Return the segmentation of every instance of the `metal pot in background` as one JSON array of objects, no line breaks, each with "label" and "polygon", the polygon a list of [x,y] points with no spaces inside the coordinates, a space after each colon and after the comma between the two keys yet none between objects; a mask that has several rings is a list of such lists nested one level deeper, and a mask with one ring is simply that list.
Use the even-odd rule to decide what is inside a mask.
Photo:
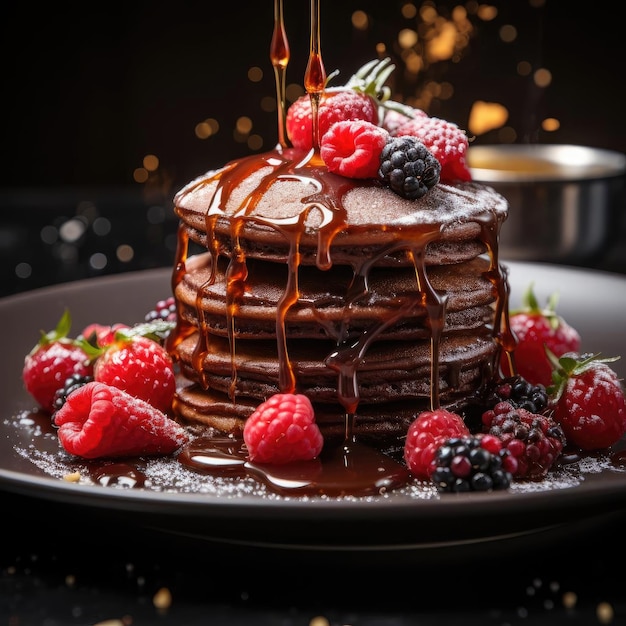
[{"label": "metal pot in background", "polygon": [[591,264],[600,257],[626,233],[625,205],[626,155],[615,151],[573,145],[503,144],[499,145],[472,145],[468,151],[468,163],[474,180],[491,186],[503,195],[510,204],[509,217],[501,229],[500,250],[503,259],[553,262],[577,264]]}]

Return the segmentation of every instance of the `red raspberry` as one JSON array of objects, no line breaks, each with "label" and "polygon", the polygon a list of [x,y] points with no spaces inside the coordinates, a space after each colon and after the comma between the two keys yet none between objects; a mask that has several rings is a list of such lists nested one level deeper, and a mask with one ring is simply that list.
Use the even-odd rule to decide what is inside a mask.
[{"label": "red raspberry", "polygon": [[122,339],[118,333],[116,340],[108,346],[96,362],[94,368],[94,380],[114,386],[136,397],[144,400],[163,412],[170,411],[176,387],[173,361],[164,347],[152,339],[141,335],[135,335]]},{"label": "red raspberry", "polygon": [[419,479],[428,480],[434,467],[433,463],[436,451],[447,439],[471,434],[461,416],[445,409],[440,408],[433,411],[423,411],[411,424],[408,429],[404,449],[404,458],[410,471]]},{"label": "red raspberry", "polygon": [[517,462],[515,470],[511,472],[514,477],[537,480],[544,477],[559,457],[566,442],[566,438],[562,429],[553,419],[547,416],[533,413],[523,408],[517,408],[508,402],[500,402],[492,409],[482,414],[483,427],[486,432],[497,437],[502,441],[503,445]]},{"label": "red raspberry", "polygon": [[153,406],[114,387],[99,382],[90,382],[71,393],[63,406],[54,416],[54,421],[58,428],[58,438],[64,449],[71,454],[90,459],[108,457],[147,455],[170,455],[188,441],[188,435],[185,429]]},{"label": "red raspberry", "polygon": [[[375,100],[369,95],[345,88],[336,88],[325,91],[321,96],[318,114],[319,137],[320,143],[325,134],[335,122],[350,120],[363,120],[377,125],[378,119],[378,108]],[[294,148],[308,151],[312,146],[312,117],[310,96],[307,94],[297,99],[288,109],[286,119],[286,126],[287,134]]]},{"label": "red raspberry", "polygon": [[29,393],[46,412],[53,413],[55,409],[54,404],[56,391],[63,387],[66,380],[74,375],[81,376],[88,376],[92,374],[93,370],[89,355],[78,343],[67,336],[71,325],[71,319],[69,311],[65,311],[54,330],[42,335],[39,341],[25,358],[22,374],[22,379],[26,389]]},{"label": "red raspberry", "polygon": [[389,137],[389,133],[377,125],[364,121],[344,121],[334,123],[323,136],[320,147],[320,154],[329,170],[345,177],[363,179],[377,177],[380,163],[380,155]]},{"label": "red raspberry", "polygon": [[555,356],[555,385],[548,390],[555,393],[553,418],[562,426],[568,442],[585,450],[594,450],[610,447],[619,441],[626,431],[626,415],[624,389],[615,371],[606,364],[617,359],[598,359],[593,355],[580,356],[568,353],[557,360]]},{"label": "red raspberry", "polygon": [[[557,295],[552,293],[545,307],[541,308],[538,303],[531,284],[523,296],[521,308],[510,312],[510,326],[517,339],[517,346],[514,352],[514,360],[517,373],[533,385],[541,384],[547,387],[551,385],[553,366],[546,353],[546,347],[558,357],[568,352],[578,352],[581,344],[581,338],[577,330],[556,313]],[[507,377],[512,374],[507,355],[503,352],[501,362],[503,375]]]},{"label": "red raspberry", "polygon": [[243,436],[249,458],[252,462],[279,464],[302,460],[312,460],[320,454],[323,446],[323,437],[315,421],[314,410],[308,397],[301,394],[279,393],[272,396],[260,405],[247,419],[244,427]]},{"label": "red raspberry", "polygon": [[419,138],[441,164],[440,180],[444,183],[450,183],[458,181],[471,181],[471,174],[466,162],[466,155],[469,144],[466,133],[453,123],[434,117],[420,115],[397,127],[394,136],[410,135]]}]

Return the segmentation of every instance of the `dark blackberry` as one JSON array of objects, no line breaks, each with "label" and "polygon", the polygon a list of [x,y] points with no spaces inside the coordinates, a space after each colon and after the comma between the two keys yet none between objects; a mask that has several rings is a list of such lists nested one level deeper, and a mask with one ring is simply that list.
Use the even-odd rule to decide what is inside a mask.
[{"label": "dark blackberry", "polygon": [[540,384],[533,384],[529,382],[520,375],[505,378],[497,382],[494,387],[489,390],[484,399],[484,405],[486,409],[490,409],[500,402],[509,402],[513,407],[522,408],[534,414],[541,414],[548,408],[549,398],[547,391],[544,385]]},{"label": "dark blackberry", "polygon": [[155,305],[155,307],[146,314],[144,320],[147,322],[151,322],[157,320],[163,320],[175,322],[177,313],[175,300],[173,296],[171,296],[166,299],[158,301]]},{"label": "dark blackberry", "polygon": [[534,414],[522,408],[515,407],[510,402],[501,402],[483,414],[482,419],[484,432],[494,435],[501,439],[505,448],[516,458],[518,467],[514,473],[515,477],[537,480],[544,478],[548,471],[554,464],[560,455],[566,442],[566,437],[560,425],[548,415]]},{"label": "dark blackberry", "polygon": [[404,198],[411,199],[421,198],[434,186],[439,182],[441,167],[440,163],[418,138],[410,136],[391,137],[381,152],[379,169],[378,174],[382,181],[389,185],[392,190]]},{"label": "dark blackberry", "polygon": [[501,447],[501,443],[495,437],[480,435],[469,435],[460,437],[449,438],[436,451],[433,462],[434,469],[431,474],[431,480],[440,492],[488,491],[506,489],[510,487],[512,480],[511,464],[508,458],[510,454]]},{"label": "dark blackberry", "polygon": [[83,386],[88,383],[93,381],[93,377],[88,375],[73,374],[73,375],[66,379],[62,388],[59,388],[55,393],[53,404],[53,412],[55,412],[62,408],[66,401],[68,396],[75,390]]}]

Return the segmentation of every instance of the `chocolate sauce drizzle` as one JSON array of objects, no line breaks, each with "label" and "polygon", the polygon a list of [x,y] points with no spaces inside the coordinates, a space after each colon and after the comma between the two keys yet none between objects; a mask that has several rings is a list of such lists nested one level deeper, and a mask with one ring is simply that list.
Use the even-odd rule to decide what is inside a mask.
[{"label": "chocolate sauce drizzle", "polygon": [[[217,224],[228,220],[231,240],[227,273],[227,319],[232,368],[229,395],[235,401],[237,383],[235,322],[241,297],[247,286],[246,254],[239,238],[247,223],[254,222],[275,230],[289,243],[288,278],[276,312],[276,347],[280,366],[279,385],[282,392],[296,392],[297,380],[290,360],[285,327],[289,309],[299,301],[298,274],[300,263],[300,244],[310,211],[319,211],[321,218],[317,233],[317,268],[325,270],[333,266],[332,243],[337,234],[346,230],[367,231],[373,225],[349,226],[342,200],[358,183],[328,173],[319,154],[317,112],[326,79],[319,43],[319,0],[311,0],[311,44],[304,84],[311,99],[313,115],[313,148],[307,155],[298,157],[286,147],[284,131],[285,108],[284,79],[290,53],[283,22],[282,0],[275,0],[275,17],[270,56],[276,74],[279,115],[278,145],[269,152],[232,161],[222,169],[203,178],[187,188],[185,193],[192,193],[202,186],[215,185],[205,216],[207,249],[211,258],[210,279],[197,291],[196,302],[199,336],[192,359],[193,366],[206,389],[202,364],[211,347],[211,338],[202,305],[207,289],[215,280],[218,258],[226,253],[215,234]],[[440,225],[415,223],[389,228],[394,234],[391,243],[356,264],[346,300],[345,320],[334,350],[327,356],[326,365],[337,372],[337,397],[345,412],[345,439],[338,449],[325,451],[321,459],[288,467],[262,467],[249,463],[237,442],[232,439],[210,438],[198,439],[179,455],[180,462],[197,470],[256,476],[274,491],[333,495],[377,493],[404,484],[410,477],[405,467],[398,461],[355,440],[353,429],[359,406],[359,368],[371,344],[385,328],[418,311],[426,310],[431,350],[431,409],[439,406],[439,347],[446,317],[446,299],[431,286],[426,268],[425,255],[428,244],[441,238]],[[416,283],[415,296],[356,338],[349,333],[351,309],[358,300],[368,294],[368,273],[383,257],[395,253],[404,254],[415,270]],[[508,285],[506,270],[498,261],[498,238],[501,218],[489,210],[480,218],[481,236],[490,260],[487,276],[493,286],[496,303],[492,337],[508,352],[512,351],[515,342],[508,325]],[[299,211],[289,217],[277,218],[260,215],[254,211],[269,188],[284,180],[300,180],[315,191],[302,199]],[[184,276],[189,250],[188,233],[181,223],[172,282],[173,291]],[[225,212],[234,190],[251,175],[263,171],[260,184],[233,211]],[[168,339],[168,349],[176,358],[176,346],[197,329],[184,320],[179,309],[179,323]],[[358,186],[378,183],[359,180]]]},{"label": "chocolate sauce drizzle", "polygon": [[274,70],[276,86],[278,120],[278,145],[283,148],[287,148],[287,142],[285,134],[286,98],[286,71],[290,58],[290,49],[284,25],[283,6],[283,0],[274,0],[274,26],[270,49],[270,57]]}]

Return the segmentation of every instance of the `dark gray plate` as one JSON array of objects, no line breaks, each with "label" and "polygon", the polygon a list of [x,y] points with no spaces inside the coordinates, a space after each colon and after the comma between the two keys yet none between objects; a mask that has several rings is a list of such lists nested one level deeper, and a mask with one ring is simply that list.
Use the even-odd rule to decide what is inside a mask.
[{"label": "dark gray plate", "polygon": [[[51,475],[16,449],[38,444],[29,429],[16,426],[15,416],[34,406],[20,381],[24,356],[36,341],[40,330],[50,330],[66,306],[71,310],[75,330],[95,321],[106,323],[140,321],[154,302],[170,294],[170,270],[160,269],[75,282],[0,299],[0,325],[3,329],[3,372],[0,383],[3,410],[0,425],[0,489],[46,503],[64,504],[73,508],[196,539],[225,544],[317,551],[331,550],[358,553],[411,551],[507,541],[548,532],[562,536],[564,529],[625,510],[626,504],[626,470],[619,462],[606,464],[595,470],[582,472],[576,482],[556,480],[535,491],[531,489],[420,498],[399,494],[390,497],[351,499],[313,499],[260,497],[256,494],[239,493],[233,497],[216,497],[210,493],[190,493],[178,487],[162,492],[140,488],[128,489],[71,483]],[[626,277],[559,266],[513,262],[509,264],[513,307],[531,281],[541,302],[553,291],[560,291],[559,312],[582,333],[583,349],[611,356],[626,355],[626,341],[623,330],[626,301]],[[621,376],[626,375],[624,358],[613,365]],[[621,443],[613,452],[613,458],[621,457],[626,446]]]}]

